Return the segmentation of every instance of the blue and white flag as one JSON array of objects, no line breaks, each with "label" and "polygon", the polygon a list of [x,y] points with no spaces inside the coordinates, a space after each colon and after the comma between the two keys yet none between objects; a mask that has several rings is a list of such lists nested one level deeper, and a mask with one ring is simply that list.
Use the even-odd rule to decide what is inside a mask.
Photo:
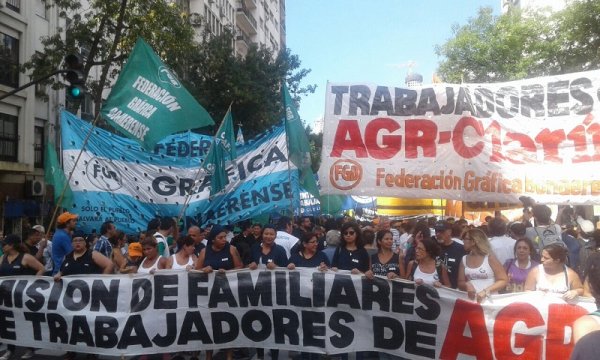
[{"label": "blue and white flag", "polygon": [[[299,207],[299,199],[293,199],[293,189],[298,186],[297,171],[288,172],[287,152],[284,127],[279,126],[238,148],[237,163],[228,165],[226,170],[229,182],[223,194],[210,198],[210,177],[199,172],[201,160],[206,154],[213,138],[189,132],[168,137],[157,145],[152,152],[143,151],[138,143],[97,128],[90,137],[70,181],[74,196],[74,205],[67,210],[79,215],[78,227],[87,232],[99,228],[102,222],[112,219],[118,228],[128,233],[138,232],[146,229],[148,221],[156,216],[177,216],[181,210],[188,193],[192,193],[185,215],[194,218],[201,224],[232,224],[261,214],[288,210],[290,206]],[[91,125],[64,110],[61,114],[62,144],[65,173],[71,171]]]}]

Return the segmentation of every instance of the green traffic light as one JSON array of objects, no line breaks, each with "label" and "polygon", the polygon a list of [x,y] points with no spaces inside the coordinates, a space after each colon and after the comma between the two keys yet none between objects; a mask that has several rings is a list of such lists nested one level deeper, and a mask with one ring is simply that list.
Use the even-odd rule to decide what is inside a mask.
[{"label": "green traffic light", "polygon": [[70,90],[71,94],[72,97],[78,98],[81,94],[81,89],[77,87],[75,87]]}]

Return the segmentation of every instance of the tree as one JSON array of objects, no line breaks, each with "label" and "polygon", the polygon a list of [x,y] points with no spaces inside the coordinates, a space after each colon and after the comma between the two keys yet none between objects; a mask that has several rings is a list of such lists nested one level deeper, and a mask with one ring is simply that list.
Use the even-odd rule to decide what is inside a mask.
[{"label": "tree", "polygon": [[515,80],[530,77],[553,75],[579,71],[595,69],[599,67],[598,47],[600,43],[600,0],[585,0],[575,2],[562,11],[551,14],[544,10],[523,12],[515,8],[500,17],[493,16],[491,8],[483,8],[479,10],[478,16],[469,20],[467,25],[452,27],[453,37],[442,45],[436,47],[436,53],[444,59],[439,63],[438,73],[446,82],[491,82]]},{"label": "tree", "polygon": [[251,137],[280,122],[283,117],[283,105],[280,90],[281,81],[285,79],[296,104],[298,106],[302,94],[314,92],[316,86],[301,87],[301,81],[310,71],[306,69],[300,69],[301,63],[297,55],[293,55],[286,47],[276,55],[267,47],[251,44],[245,57],[233,55],[234,36],[231,29],[226,29],[220,36],[213,36],[205,31],[201,42],[189,60],[185,81],[188,88],[213,117],[217,127],[231,103],[234,121],[243,123],[245,135]]},{"label": "tree", "polygon": [[[58,9],[60,16],[68,19],[66,29],[61,29],[55,34],[42,38],[44,51],[36,54],[21,67],[30,73],[31,78],[38,78],[59,68],[65,56],[72,53],[82,53],[84,57],[84,75],[86,79],[94,67],[101,66],[100,77],[94,80],[88,80],[87,87],[94,100],[96,115],[99,111],[102,100],[102,92],[110,86],[111,80],[115,78],[138,37],[143,37],[159,54],[164,62],[176,70],[180,70],[191,50],[189,44],[193,42],[194,32],[185,14],[174,4],[166,1],[144,0],[89,0],[89,9],[83,9],[79,0],[54,0],[45,2],[49,8],[54,7]],[[62,86],[58,79],[50,79],[45,83],[57,89]],[[68,104],[69,111],[76,112],[81,104]]]}]

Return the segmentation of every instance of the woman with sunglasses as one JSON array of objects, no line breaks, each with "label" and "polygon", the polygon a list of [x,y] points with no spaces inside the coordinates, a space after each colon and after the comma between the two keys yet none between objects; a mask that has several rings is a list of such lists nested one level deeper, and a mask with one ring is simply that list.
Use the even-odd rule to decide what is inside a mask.
[{"label": "woman with sunglasses", "polygon": [[335,251],[332,262],[332,270],[337,271],[338,269],[343,270],[349,270],[354,274],[364,273],[370,269],[370,259],[363,243],[361,231],[357,223],[353,222],[345,222],[341,228],[342,240],[340,244]]},{"label": "woman with sunglasses", "polygon": [[508,277],[502,265],[492,253],[490,244],[486,234],[481,229],[469,229],[463,236],[464,247],[467,254],[463,257],[459,268],[458,279],[458,287],[460,290],[467,291],[469,298],[474,299],[479,303],[493,294],[506,287]]},{"label": "woman with sunglasses", "polygon": [[401,263],[402,261],[399,253],[395,253],[392,251],[393,239],[393,233],[389,230],[380,230],[375,234],[376,244],[378,250],[376,254],[371,255],[371,268],[364,274],[369,278],[373,278],[374,275],[385,276],[389,279],[404,278],[405,276],[404,268]]}]

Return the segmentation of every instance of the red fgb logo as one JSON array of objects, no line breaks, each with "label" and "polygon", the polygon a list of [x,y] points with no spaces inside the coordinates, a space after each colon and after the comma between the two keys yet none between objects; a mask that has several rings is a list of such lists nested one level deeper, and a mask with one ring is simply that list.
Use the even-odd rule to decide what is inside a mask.
[{"label": "red fgb logo", "polygon": [[348,190],[353,188],[359,184],[362,179],[362,173],[363,171],[361,166],[358,162],[351,160],[344,159],[346,160],[338,160],[331,166],[330,171],[330,181],[332,185],[338,189],[343,190]]}]

